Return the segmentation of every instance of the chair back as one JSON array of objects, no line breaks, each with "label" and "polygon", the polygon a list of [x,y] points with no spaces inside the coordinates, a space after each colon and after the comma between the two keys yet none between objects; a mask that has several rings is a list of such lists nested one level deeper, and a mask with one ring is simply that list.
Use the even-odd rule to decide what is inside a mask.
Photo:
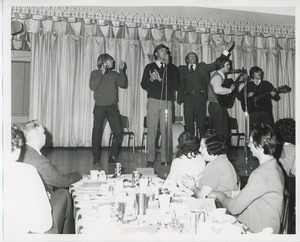
[{"label": "chair back", "polygon": [[182,123],[183,121],[183,116],[175,116],[175,123]]},{"label": "chair back", "polygon": [[206,129],[209,130],[213,130],[214,128],[212,120],[213,119],[209,116],[205,116],[205,121]]},{"label": "chair back", "polygon": [[121,119],[123,128],[128,130],[129,128],[129,120],[127,116],[121,116]]},{"label": "chair back", "polygon": [[146,128],[147,130],[147,116],[144,116],[143,126],[145,130]]},{"label": "chair back", "polygon": [[[144,116],[144,119],[143,124],[144,130],[147,130],[147,116]],[[158,131],[160,128],[160,123],[158,119]]]},{"label": "chair back", "polygon": [[235,130],[238,134],[239,130],[238,123],[236,118],[230,117],[228,117],[228,122],[229,130]]},{"label": "chair back", "polygon": [[288,232],[289,209],[289,193],[287,189],[285,187],[284,196],[284,202],[283,211],[283,215],[281,219],[280,230],[280,234],[287,234]]}]

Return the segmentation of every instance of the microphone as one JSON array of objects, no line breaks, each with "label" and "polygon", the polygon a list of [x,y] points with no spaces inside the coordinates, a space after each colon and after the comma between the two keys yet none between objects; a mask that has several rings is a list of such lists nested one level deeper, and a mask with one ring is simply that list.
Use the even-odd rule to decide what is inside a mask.
[{"label": "microphone", "polygon": [[243,70],[239,69],[233,69],[229,71],[225,74],[238,74],[243,73]]}]

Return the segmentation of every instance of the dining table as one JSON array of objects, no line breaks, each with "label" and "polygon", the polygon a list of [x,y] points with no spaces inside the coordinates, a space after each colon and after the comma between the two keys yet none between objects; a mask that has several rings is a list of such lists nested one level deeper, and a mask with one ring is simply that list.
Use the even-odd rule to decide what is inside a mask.
[{"label": "dining table", "polygon": [[75,230],[76,234],[89,235],[100,238],[106,241],[115,240],[130,241],[137,240],[141,241],[146,239],[150,241],[155,240],[192,241],[201,238],[211,238],[215,236],[234,235],[239,236],[248,233],[247,227],[238,221],[237,218],[229,214],[225,208],[220,208],[216,206],[216,201],[212,198],[196,198],[175,186],[166,186],[165,181],[155,175],[143,174],[138,174],[138,178],[132,174],[122,174],[118,176],[114,174],[106,174],[102,171],[101,176],[88,176],[73,184],[69,188],[73,200],[75,225]]}]

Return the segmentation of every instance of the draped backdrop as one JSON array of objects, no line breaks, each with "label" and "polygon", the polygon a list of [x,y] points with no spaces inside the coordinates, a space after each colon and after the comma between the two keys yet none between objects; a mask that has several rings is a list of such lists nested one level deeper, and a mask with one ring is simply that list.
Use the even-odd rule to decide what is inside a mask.
[{"label": "draped backdrop", "polygon": [[[248,70],[255,65],[261,66],[265,73],[265,79],[270,81],[276,87],[286,84],[292,88],[292,92],[288,94],[282,94],[279,102],[273,102],[274,120],[287,117],[295,118],[295,27],[277,26],[269,26],[257,24],[223,21],[197,19],[168,16],[110,12],[97,9],[85,9],[66,7],[12,7],[12,20],[21,21],[24,25],[23,31],[12,38],[12,50],[31,50],[31,69],[29,118],[39,120],[52,135],[54,146],[72,147],[81,146],[91,146],[94,101],[92,92],[89,87],[89,80],[91,71],[98,68],[96,64],[98,56],[102,53],[108,53],[116,60],[116,68],[122,59],[128,66],[127,73],[129,84],[127,89],[119,89],[119,106],[121,114],[129,117],[131,130],[136,133],[136,145],[140,145],[142,140],[143,126],[143,119],[146,114],[146,93],[140,86],[144,67],[151,61],[155,46],[162,43],[168,46],[172,52],[173,62],[177,66],[185,64],[185,55],[191,51],[197,53],[199,60],[208,63],[213,62],[222,52],[229,41],[235,41],[236,45],[231,56],[234,68],[244,68]],[[237,118],[242,132],[245,128],[244,121],[244,115],[238,100],[229,112],[230,116]],[[103,145],[108,145],[110,126],[106,124],[103,137]],[[183,116],[183,107],[175,104],[175,116]]]}]

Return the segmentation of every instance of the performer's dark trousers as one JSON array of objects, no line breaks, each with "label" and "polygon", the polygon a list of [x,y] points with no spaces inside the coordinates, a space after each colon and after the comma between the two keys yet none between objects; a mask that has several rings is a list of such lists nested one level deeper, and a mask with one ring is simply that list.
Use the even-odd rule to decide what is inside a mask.
[{"label": "performer's dark trousers", "polygon": [[208,108],[209,114],[212,120],[213,124],[216,134],[221,135],[222,135],[227,143],[229,143],[229,138],[228,119],[229,115],[228,114],[227,108],[222,106],[218,103],[210,102]]},{"label": "performer's dark trousers", "polygon": [[195,131],[194,124],[194,117],[196,117],[197,129],[198,129],[200,133],[200,137],[203,137],[206,132],[205,118],[206,112],[206,99],[204,93],[201,93],[197,94],[185,94],[184,97],[184,109],[185,129],[186,131],[192,133],[193,135]]},{"label": "performer's dark trousers", "polygon": [[93,153],[94,161],[100,161],[101,149],[101,144],[103,129],[103,125],[106,117],[113,133],[113,137],[112,146],[109,154],[117,158],[119,154],[122,140],[122,134],[123,130],[120,113],[117,104],[111,104],[113,105],[105,106],[95,105],[93,113],[94,115],[94,119],[92,135],[92,149]]},{"label": "performer's dark trousers", "polygon": [[274,124],[274,120],[273,116],[272,111],[268,112],[254,112],[249,114],[250,122],[250,129],[254,124],[259,125],[263,123],[268,125],[273,126]]}]

